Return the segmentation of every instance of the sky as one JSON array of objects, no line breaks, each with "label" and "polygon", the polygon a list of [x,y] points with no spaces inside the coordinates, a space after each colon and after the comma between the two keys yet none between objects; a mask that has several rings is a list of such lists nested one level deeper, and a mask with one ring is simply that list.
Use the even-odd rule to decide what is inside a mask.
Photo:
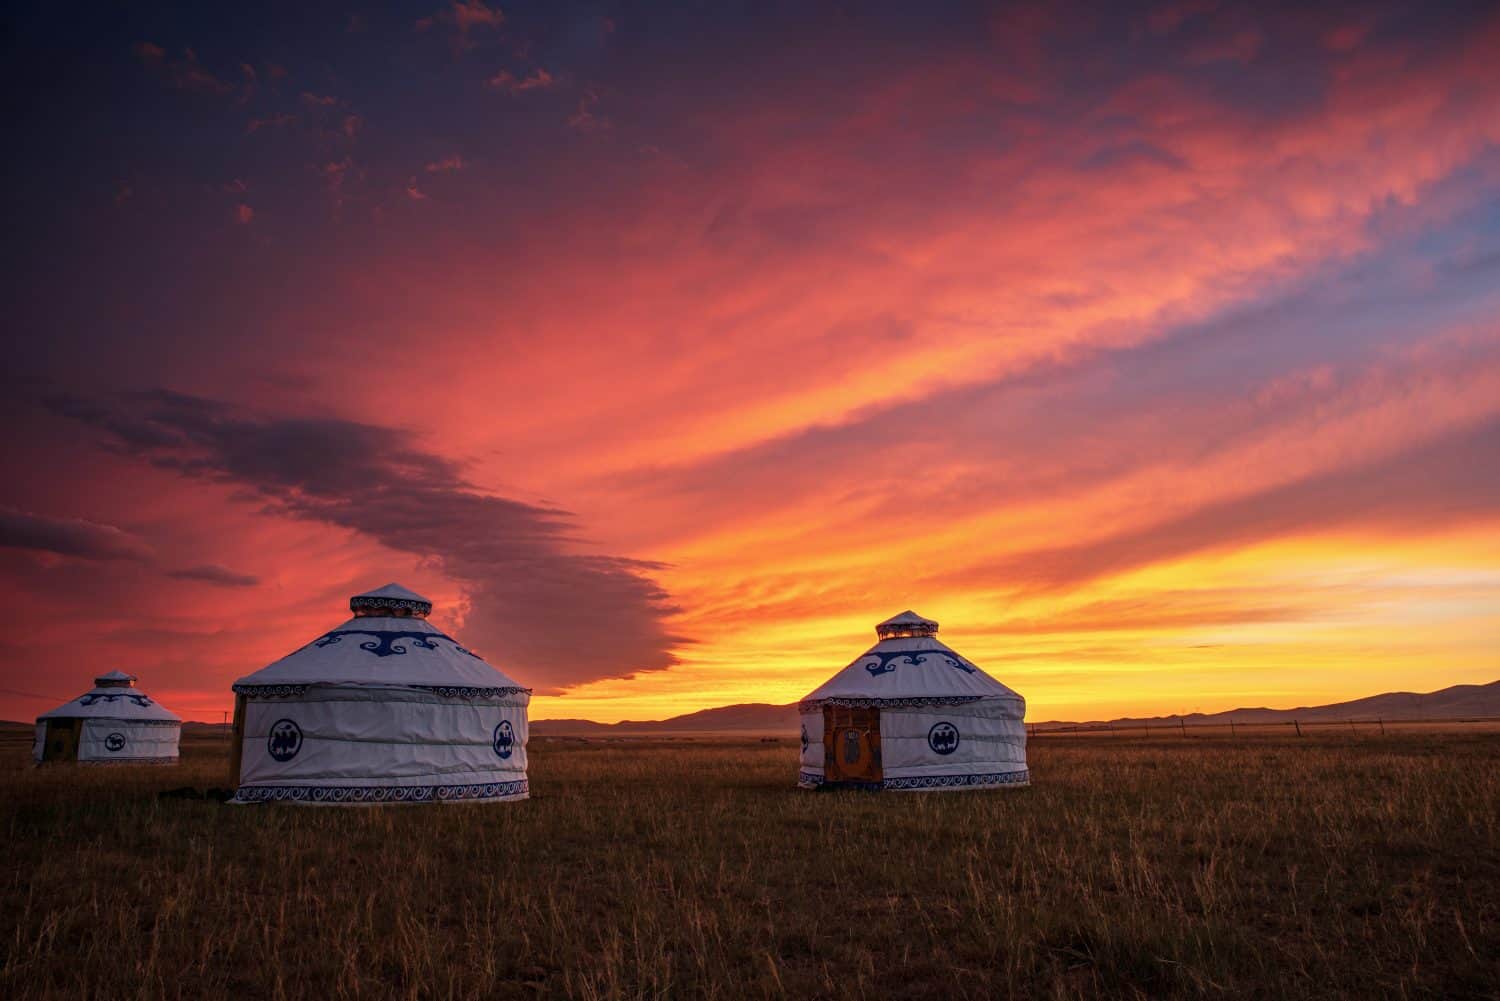
[{"label": "sky", "polygon": [[871,645],[874,623],[909,607],[942,623],[941,638],[1026,697],[1033,721],[1296,705],[1500,679],[1500,18],[1492,4],[1294,4],[704,5],[427,3],[388,5],[18,6],[2,16],[11,152],[0,167],[5,233],[0,593],[14,624],[0,635],[0,718],[29,720],[118,667],[186,718],[220,721],[234,682],[344,621],[348,596],[395,580],[434,599],[434,621],[533,691],[533,718],[651,719],[733,702],[793,702]]}]

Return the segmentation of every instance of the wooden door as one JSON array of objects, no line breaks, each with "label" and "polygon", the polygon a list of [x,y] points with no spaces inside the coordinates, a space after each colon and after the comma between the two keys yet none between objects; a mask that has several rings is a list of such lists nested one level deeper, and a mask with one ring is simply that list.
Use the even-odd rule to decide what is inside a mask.
[{"label": "wooden door", "polygon": [[79,741],[81,734],[81,721],[76,719],[53,719],[47,721],[47,729],[43,757],[43,761],[73,761],[77,759]]},{"label": "wooden door", "polygon": [[883,778],[880,743],[879,710],[875,708],[855,708],[826,705],[824,738],[825,750],[825,775],[828,782],[847,782],[880,783]]}]

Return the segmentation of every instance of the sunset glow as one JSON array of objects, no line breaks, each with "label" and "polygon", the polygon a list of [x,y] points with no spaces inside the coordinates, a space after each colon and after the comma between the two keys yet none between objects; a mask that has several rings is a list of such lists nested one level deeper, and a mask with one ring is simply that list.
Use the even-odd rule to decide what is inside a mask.
[{"label": "sunset glow", "polygon": [[1366,4],[1269,13],[1207,2],[1113,9],[1008,6],[919,21],[899,8],[846,14],[672,15],[633,8],[492,7],[478,1],[354,15],[208,10],[78,26],[61,7],[23,26],[12,61],[35,95],[8,172],[7,475],[0,497],[0,590],[15,624],[0,640],[0,719],[29,720],[118,667],[187,719],[221,721],[233,682],[343,621],[349,595],[396,580],[434,600],[434,621],[536,692],[531,718],[653,719],[734,702],[793,702],[873,642],[873,624],[907,607],[942,622],[942,638],[1026,698],[1032,721],[1308,704],[1500,679],[1500,16],[1485,4],[1425,13]]}]

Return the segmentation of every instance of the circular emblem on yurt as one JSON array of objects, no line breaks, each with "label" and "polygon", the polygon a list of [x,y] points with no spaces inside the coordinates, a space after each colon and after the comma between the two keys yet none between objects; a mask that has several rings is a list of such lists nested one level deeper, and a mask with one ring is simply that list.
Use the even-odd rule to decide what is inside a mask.
[{"label": "circular emblem on yurt", "polygon": [[800,742],[802,751],[807,751],[809,744],[809,736],[805,723],[801,728]]},{"label": "circular emblem on yurt", "polygon": [[958,748],[960,741],[960,735],[958,729],[951,723],[945,721],[934,724],[929,730],[928,741],[930,748],[939,755],[947,755],[952,753]]},{"label": "circular emblem on yurt", "polygon": [[121,750],[125,747],[126,741],[124,735],[118,732],[113,732],[108,734],[105,740],[105,745],[108,750],[112,752],[117,752]]},{"label": "circular emblem on yurt", "polygon": [[502,759],[509,759],[513,752],[515,740],[512,724],[508,721],[501,721],[495,728],[492,742],[495,753]]},{"label": "circular emblem on yurt", "polygon": [[280,719],[271,727],[267,742],[268,752],[273,759],[279,762],[289,761],[299,752],[303,742],[303,736],[299,726],[289,718]]}]

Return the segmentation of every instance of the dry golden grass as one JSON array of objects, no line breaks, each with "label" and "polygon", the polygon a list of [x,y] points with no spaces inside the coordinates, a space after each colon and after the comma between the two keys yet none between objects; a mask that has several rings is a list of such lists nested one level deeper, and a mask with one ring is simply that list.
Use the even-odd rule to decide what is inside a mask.
[{"label": "dry golden grass", "polygon": [[1032,745],[1032,789],[933,795],[812,794],[792,789],[797,755],[792,743],[532,743],[534,799],[522,804],[344,809],[244,808],[155,796],[172,785],[223,785],[225,746],[197,741],[176,769],[31,769],[18,739],[0,748],[0,823],[8,848],[0,894],[0,996],[11,998],[422,997],[1075,997],[1080,996],[1401,997],[1497,996],[1500,976],[1500,742],[1493,735],[1429,735],[1217,741],[1041,738]]}]

